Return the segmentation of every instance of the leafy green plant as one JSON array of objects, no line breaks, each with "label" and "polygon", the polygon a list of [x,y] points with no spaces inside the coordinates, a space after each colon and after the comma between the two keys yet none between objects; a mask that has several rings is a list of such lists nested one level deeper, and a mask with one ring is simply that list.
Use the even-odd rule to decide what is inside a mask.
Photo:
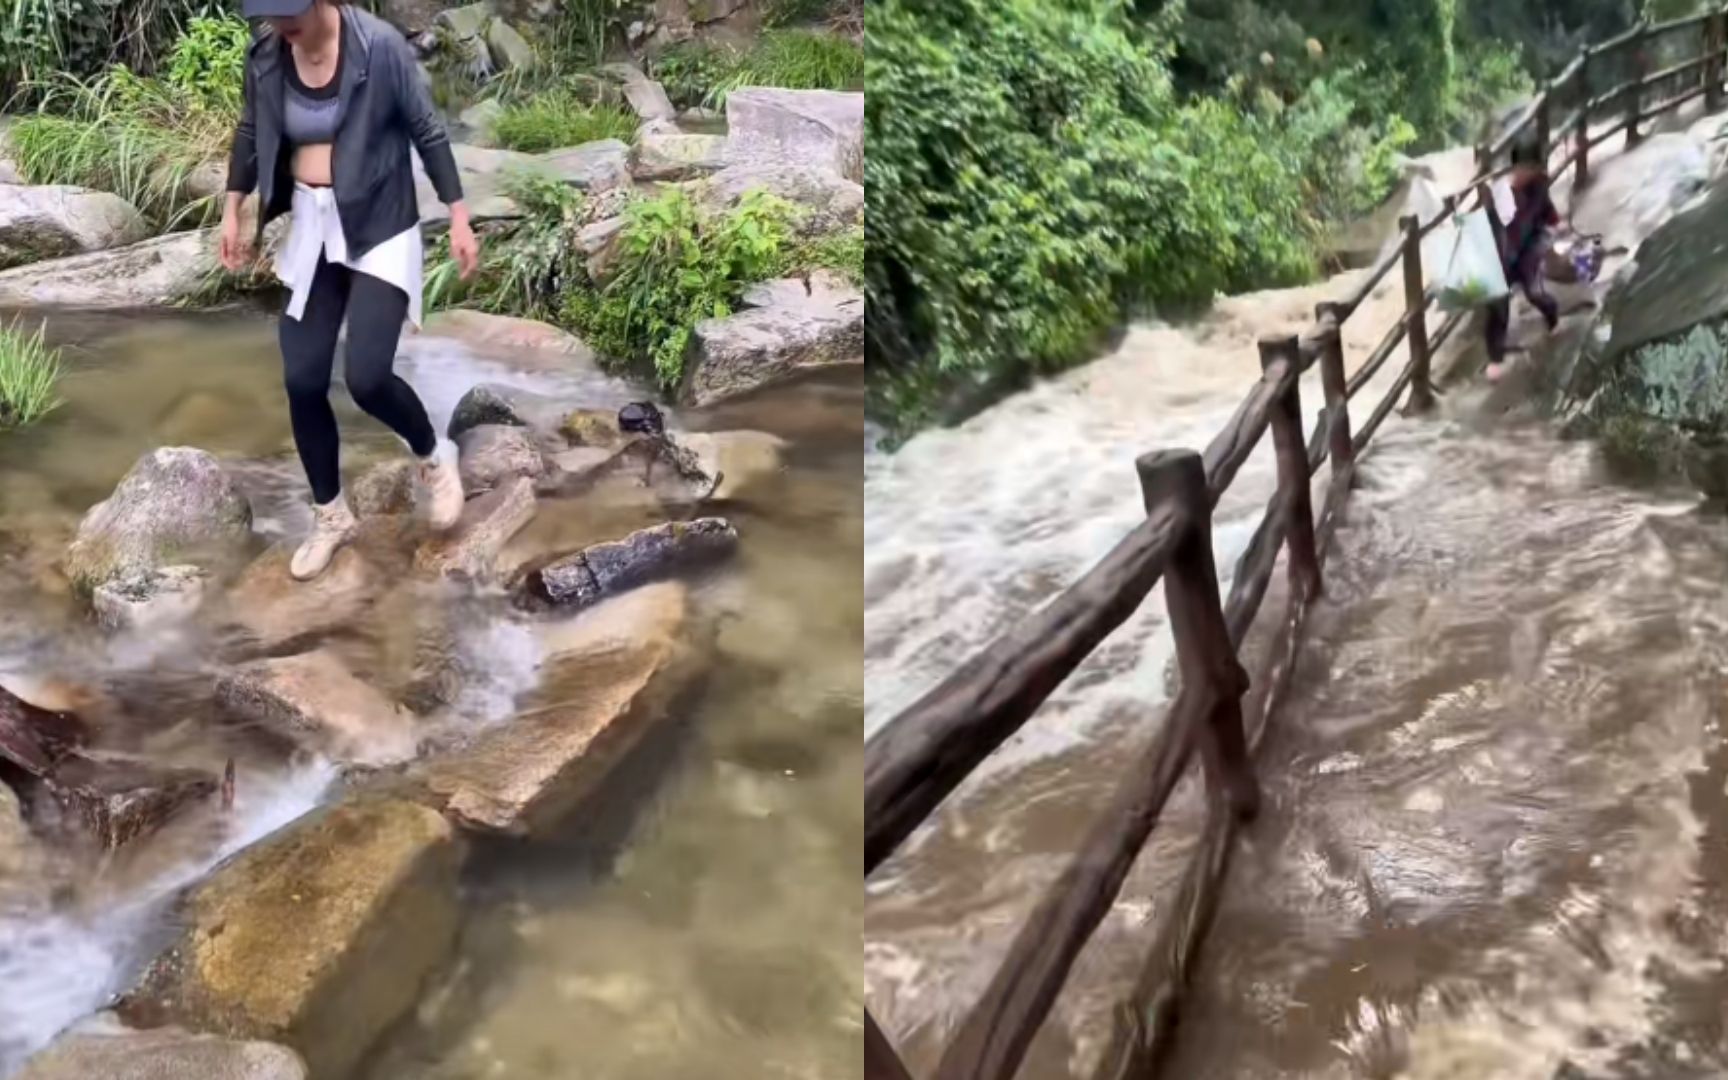
[{"label": "leafy green plant", "polygon": [[194,17],[173,47],[164,81],[181,94],[225,115],[237,113],[241,105],[245,58],[251,39],[251,30],[246,21],[234,15]]},{"label": "leafy green plant", "polygon": [[780,29],[767,31],[748,49],[709,43],[690,43],[670,50],[654,64],[655,77],[662,81],[673,100],[683,105],[721,106],[730,91],[747,86],[768,86],[795,89],[862,90],[864,85],[864,57],[862,49],[849,38],[819,30]]},{"label": "leafy green plant", "polygon": [[137,76],[124,67],[115,67],[89,81],[65,75],[38,85],[42,103],[37,112],[18,120],[7,134],[20,169],[29,182],[41,184],[74,184],[113,192],[127,198],[158,228],[169,229],[199,225],[215,219],[220,209],[216,196],[196,192],[190,182],[198,167],[222,158],[238,118],[238,99],[210,86],[195,94],[182,91],[165,81]]},{"label": "leafy green plant", "polygon": [[0,430],[21,428],[37,422],[60,406],[57,388],[62,373],[60,352],[46,344],[44,326],[32,334],[15,321],[9,326],[0,328]]},{"label": "leafy green plant", "polygon": [[463,304],[488,312],[538,318],[554,316],[566,291],[580,286],[587,278],[582,256],[574,237],[580,227],[584,196],[572,186],[531,170],[506,177],[503,190],[518,204],[523,216],[504,230],[489,236],[482,247],[482,263],[473,280],[461,282],[457,265],[449,256],[447,239],[441,240],[428,259],[424,298],[428,311]]},{"label": "leafy green plant", "polygon": [[0,88],[9,94],[57,73],[89,78],[116,61],[145,74],[151,73],[192,17],[220,6],[208,0],[0,0]]},{"label": "leafy green plant", "polygon": [[773,274],[779,267],[792,232],[795,213],[789,203],[762,191],[749,193],[732,212],[716,219],[704,219],[685,193],[673,187],[661,195],[632,203],[621,235],[618,272],[601,292],[577,290],[568,296],[563,316],[599,351],[621,361],[650,363],[661,386],[673,389],[682,379],[685,360],[697,322],[730,315],[746,287]]},{"label": "leafy green plant", "polygon": [[492,126],[493,136],[503,148],[527,152],[541,152],[603,139],[633,140],[638,122],[631,110],[615,105],[585,103],[571,90],[554,90],[505,105]]},{"label": "leafy green plant", "polygon": [[787,276],[819,269],[835,271],[855,285],[863,285],[866,242],[864,229],[860,228],[794,240],[784,251],[780,266],[772,276]]}]

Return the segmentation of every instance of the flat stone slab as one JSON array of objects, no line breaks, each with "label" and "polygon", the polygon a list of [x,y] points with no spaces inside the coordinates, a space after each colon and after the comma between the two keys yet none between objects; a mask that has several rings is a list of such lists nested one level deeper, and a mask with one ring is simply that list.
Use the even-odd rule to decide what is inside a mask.
[{"label": "flat stone slab", "polygon": [[178,938],[149,968],[119,1008],[123,1020],[143,1028],[173,1024],[234,1039],[268,1040],[301,1053],[316,1080],[347,1080],[378,1036],[408,1012],[452,952],[458,921],[456,890],[463,850],[448,821],[425,806],[394,800],[364,800],[317,810],[223,864],[181,902]]},{"label": "flat stone slab", "polygon": [[66,1032],[29,1061],[12,1080],[308,1080],[305,1064],[295,1051],[269,1042],[231,1040],[173,1029],[134,1031],[115,1026],[100,1030]]},{"label": "flat stone slab", "polygon": [[643,589],[544,632],[549,669],[544,679],[558,702],[521,714],[482,733],[463,746],[429,761],[419,774],[431,798],[466,829],[526,836],[553,827],[581,802],[651,727],[691,670],[677,641],[689,612],[684,588],[674,583]]},{"label": "flat stone slab", "polygon": [[711,405],[819,368],[864,364],[864,300],[859,290],[825,285],[820,288],[793,279],[754,287],[750,298],[771,305],[748,308],[726,318],[703,320],[695,330],[695,351],[680,394],[686,403],[697,406]]},{"label": "flat stone slab", "polygon": [[0,306],[13,307],[135,308],[171,305],[195,293],[217,269],[215,228],[169,235],[122,247],[22,266],[0,272]]},{"label": "flat stone slab", "polygon": [[320,651],[300,655],[261,661],[226,674],[217,681],[216,696],[222,707],[235,717],[256,724],[298,744],[307,745],[337,760],[366,765],[388,765],[410,759],[417,749],[413,717],[349,671],[332,653]]},{"label": "flat stone slab", "polygon": [[861,92],[767,88],[742,88],[729,93],[726,104],[729,135],[726,160],[733,165],[799,165],[831,170],[855,182],[862,182],[864,105],[865,95]]}]

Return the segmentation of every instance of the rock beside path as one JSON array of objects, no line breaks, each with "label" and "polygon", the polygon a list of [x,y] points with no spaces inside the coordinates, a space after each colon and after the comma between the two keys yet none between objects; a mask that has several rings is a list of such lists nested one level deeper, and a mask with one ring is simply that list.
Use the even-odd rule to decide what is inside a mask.
[{"label": "rock beside path", "polygon": [[428,762],[420,776],[432,798],[463,826],[479,831],[523,835],[545,831],[567,816],[600,783],[661,716],[693,668],[678,642],[688,612],[683,587],[672,585],[646,589],[585,614],[580,622],[557,635],[547,681],[562,692],[557,703],[521,714],[484,732],[466,745]]},{"label": "rock beside path", "polygon": [[198,292],[220,269],[215,255],[216,229],[171,234],[132,245],[0,271],[0,307],[64,307],[112,309],[170,306]]},{"label": "rock beside path", "polygon": [[595,353],[579,338],[553,325],[535,320],[457,309],[438,312],[427,318],[423,335],[429,338],[449,338],[481,352],[545,351],[567,357],[576,365],[593,365],[596,361]]},{"label": "rock beside path", "polygon": [[119,1008],[126,1022],[149,1028],[171,1023],[235,1039],[263,1039],[289,1046],[302,1055],[316,1080],[347,1080],[379,1035],[414,1007],[429,980],[451,955],[458,921],[455,889],[463,851],[448,822],[432,809],[396,800],[352,801],[314,812],[226,862],[185,897],[179,915],[180,935],[154,962]]},{"label": "rock beside path", "polygon": [[139,211],[119,195],[77,187],[58,185],[28,186],[0,184],[0,269],[136,244],[149,236],[147,227]]},{"label": "rock beside path", "polygon": [[305,1064],[296,1052],[273,1043],[231,1040],[170,1029],[135,1031],[116,1028],[102,1031],[69,1031],[29,1061],[13,1080],[308,1080]]},{"label": "rock beside path", "polygon": [[769,164],[734,164],[691,186],[698,204],[711,215],[725,212],[736,207],[748,193],[760,190],[786,200],[805,211],[799,228],[807,235],[823,235],[863,225],[865,195],[863,185],[830,170],[807,165]]},{"label": "rock beside path", "polygon": [[260,661],[223,676],[217,683],[216,700],[233,716],[341,761],[365,765],[389,765],[410,759],[417,750],[413,716],[354,675],[330,653],[320,651],[297,656]]},{"label": "rock beside path", "polygon": [[763,304],[725,318],[704,320],[696,326],[694,353],[689,363],[681,395],[686,404],[707,406],[813,370],[827,367],[861,365],[864,361],[864,300],[861,292],[825,270],[812,275],[808,284],[797,278],[759,286],[746,295],[745,302]]},{"label": "rock beside path", "polygon": [[554,561],[528,574],[525,587],[530,598],[565,607],[583,608],[637,587],[722,559],[735,552],[739,536],[730,522],[719,518],[704,518],[689,522],[670,523],[634,532],[620,540],[593,545],[579,552]]},{"label": "rock beside path", "polygon": [[728,94],[726,104],[729,135],[727,163],[746,166],[809,166],[834,172],[854,182],[862,183],[864,93],[770,88],[741,88]]},{"label": "rock beside path", "polygon": [[135,464],[108,499],[92,508],[85,516],[66,558],[66,572],[75,587],[87,593],[120,577],[150,572],[166,565],[205,564],[209,561],[222,561],[236,554],[249,541],[252,516],[249,504],[217,460],[205,451],[187,448],[163,448],[148,453]]}]

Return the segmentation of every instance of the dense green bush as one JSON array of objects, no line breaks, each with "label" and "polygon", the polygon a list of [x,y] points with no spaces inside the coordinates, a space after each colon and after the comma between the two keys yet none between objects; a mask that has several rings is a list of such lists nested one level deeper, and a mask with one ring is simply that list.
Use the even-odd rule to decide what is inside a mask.
[{"label": "dense green bush", "polygon": [[9,95],[28,84],[59,75],[93,78],[110,64],[121,63],[142,74],[152,74],[191,20],[198,15],[237,10],[238,4],[208,0],[7,0],[0,8],[0,91]]},{"label": "dense green bush", "polygon": [[1221,290],[1300,280],[1314,266],[1314,227],[1276,122],[1215,99],[1178,104],[1153,27],[1134,32],[1116,3],[960,0],[937,7],[906,0],[882,0],[867,23],[866,186],[870,241],[866,267],[867,331],[874,407],[901,428],[924,422],[941,412],[943,402],[1061,367],[1089,354],[1104,333],[1137,303],[1204,300]]}]

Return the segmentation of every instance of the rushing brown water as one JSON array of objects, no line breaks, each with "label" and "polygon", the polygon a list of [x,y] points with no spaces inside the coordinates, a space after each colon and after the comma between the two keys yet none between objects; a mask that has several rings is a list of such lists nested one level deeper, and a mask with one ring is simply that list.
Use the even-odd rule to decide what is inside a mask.
[{"label": "rushing brown water", "polygon": [[[1561,441],[1540,422],[1505,412],[1517,390],[1457,384],[1435,418],[1389,421],[1364,464],[1310,624],[1294,687],[1260,751],[1269,804],[1239,846],[1166,1076],[1189,1078],[1692,1078],[1728,1072],[1728,1036],[1722,1017],[1728,906],[1721,838],[1728,823],[1721,717],[1728,646],[1728,525],[1686,493],[1641,491],[1607,475],[1593,446]],[[1339,279],[1320,287],[1230,298],[1195,326],[1137,326],[1115,353],[1016,396],[965,424],[866,459],[866,725],[873,729],[1097,561],[1141,515],[1131,461],[1150,449],[1205,446],[1256,378],[1254,338],[1305,326],[1314,302],[1348,289]],[[1162,717],[1172,650],[1158,591],[869,883],[865,916],[867,999],[916,1072],[925,1073],[998,966],[1024,917],[1059,872]],[[1191,784],[1173,800],[1020,1070],[1025,1080],[1091,1077],[1180,877],[1201,821]],[[1617,170],[1610,160],[1578,221],[1632,243],[1670,208],[1660,166]],[[1228,576],[1273,487],[1272,463],[1264,445],[1219,506],[1214,534],[1218,567]],[[1358,358],[1393,317],[1385,294],[1346,327],[1346,347]],[[1319,388],[1304,382],[1310,424]]]},{"label": "rushing brown water", "polygon": [[[593,809],[543,844],[481,846],[464,886],[468,913],[452,975],[376,1056],[371,1077],[831,1078],[859,1073],[858,891],[861,554],[861,389],[855,377],[791,387],[743,404],[682,417],[694,429],[770,431],[788,440],[784,469],[741,501],[720,507],[746,538],[735,565],[692,583],[697,621],[717,627],[711,672],[676,717],[633,758]],[[218,860],[308,810],[331,791],[335,771],[320,762],[265,756],[209,721],[209,627],[144,641],[98,634],[50,571],[86,507],[106,496],[137,456],[158,445],[197,445],[226,459],[253,504],[261,542],[298,533],[308,516],[286,420],[270,323],[256,316],[132,318],[68,315],[48,319],[49,337],[67,346],[66,406],[41,427],[0,437],[0,682],[49,675],[94,689],[91,719],[124,721],[116,741],[155,760],[217,769],[231,753],[240,757],[236,816],[195,811],[117,859],[77,850],[54,853],[33,888],[0,890],[0,1077],[64,1025],[104,1004],[159,942],[169,899]],[[504,382],[601,408],[644,396],[640,388],[519,356],[477,356],[449,342],[410,341],[401,367],[441,427],[461,394],[476,382]],[[498,596],[436,597],[464,606],[457,646],[469,685],[443,722],[495,722],[536,691],[534,628]],[[392,689],[415,606],[435,599],[406,585],[334,645],[367,681]],[[650,510],[628,503],[548,504],[517,546],[522,555],[648,523]],[[385,430],[360,414],[336,391],[349,474],[401,449]]]}]

